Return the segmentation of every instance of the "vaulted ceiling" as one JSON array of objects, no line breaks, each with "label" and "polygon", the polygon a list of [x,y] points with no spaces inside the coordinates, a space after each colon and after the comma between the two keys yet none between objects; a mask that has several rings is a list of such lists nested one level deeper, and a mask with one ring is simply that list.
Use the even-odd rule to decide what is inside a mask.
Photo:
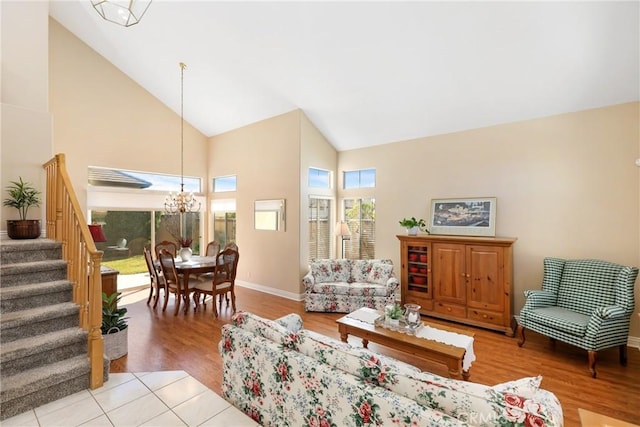
[{"label": "vaulted ceiling", "polygon": [[295,109],[300,108],[339,151],[640,100],[640,1],[577,2],[308,2],[180,1],[154,0],[139,24],[126,28],[103,20],[87,0],[50,0],[50,15],[145,89],[176,112],[180,112],[180,61],[187,64],[184,80],[184,118],[208,137]]}]

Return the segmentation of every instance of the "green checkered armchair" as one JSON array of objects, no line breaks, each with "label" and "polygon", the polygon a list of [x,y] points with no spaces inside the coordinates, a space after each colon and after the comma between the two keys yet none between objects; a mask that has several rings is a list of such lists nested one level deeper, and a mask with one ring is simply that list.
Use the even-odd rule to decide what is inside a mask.
[{"label": "green checkered armchair", "polygon": [[544,276],[541,290],[525,290],[526,302],[520,313],[518,320],[519,347],[523,345],[525,340],[524,332],[525,328],[539,333],[586,350],[589,356],[589,369],[592,376],[596,377],[595,363],[597,351],[618,346],[620,353],[620,363],[626,366],[627,356],[626,350],[630,320],[634,307],[634,286],[639,268],[624,266],[600,260],[567,260],[556,258],[545,258],[544,263]]}]

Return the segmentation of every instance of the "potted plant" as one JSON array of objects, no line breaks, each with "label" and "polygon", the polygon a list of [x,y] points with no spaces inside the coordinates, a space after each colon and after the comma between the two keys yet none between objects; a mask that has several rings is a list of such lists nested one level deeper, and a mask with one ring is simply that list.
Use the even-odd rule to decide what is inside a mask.
[{"label": "potted plant", "polygon": [[395,329],[399,328],[400,319],[404,316],[404,312],[399,304],[395,303],[396,304],[387,306],[385,312],[388,325],[393,329],[394,327]]},{"label": "potted plant", "polygon": [[417,219],[414,217],[408,218],[410,219],[405,218],[400,221],[399,220],[399,224],[407,230],[407,235],[417,235],[419,231],[426,231],[429,235],[429,231],[425,228],[427,223],[422,219]]},{"label": "potted plant", "polygon": [[103,291],[102,296],[103,305],[102,310],[102,321],[101,328],[104,344],[104,354],[111,360],[117,359],[128,353],[128,326],[125,315],[127,312],[127,308],[117,308],[117,305],[121,298],[121,292],[116,292],[108,296]]},{"label": "potted plant", "polygon": [[4,206],[13,207],[18,210],[20,219],[16,220],[7,220],[7,232],[9,237],[13,239],[33,239],[39,237],[41,232],[40,220],[31,220],[27,219],[28,209],[32,206],[39,206],[41,193],[30,184],[19,177],[19,181],[11,181],[11,185],[7,187],[9,196],[3,202]]}]

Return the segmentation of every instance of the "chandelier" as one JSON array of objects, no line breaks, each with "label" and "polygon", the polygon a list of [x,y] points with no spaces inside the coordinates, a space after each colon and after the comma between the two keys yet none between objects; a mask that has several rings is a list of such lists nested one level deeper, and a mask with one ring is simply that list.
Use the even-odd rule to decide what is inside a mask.
[{"label": "chandelier", "polygon": [[127,27],[137,24],[142,18],[152,1],[153,0],[90,0],[93,6],[103,19],[117,24],[122,26]]},{"label": "chandelier", "polygon": [[181,126],[180,130],[181,146],[181,177],[180,192],[176,194],[172,193],[166,196],[164,205],[166,213],[172,214],[179,213],[197,212],[200,208],[200,202],[197,201],[193,194],[193,192],[189,193],[184,192],[184,128],[183,105],[183,78],[186,65],[182,61],[179,65],[181,69],[181,91],[180,106]]}]

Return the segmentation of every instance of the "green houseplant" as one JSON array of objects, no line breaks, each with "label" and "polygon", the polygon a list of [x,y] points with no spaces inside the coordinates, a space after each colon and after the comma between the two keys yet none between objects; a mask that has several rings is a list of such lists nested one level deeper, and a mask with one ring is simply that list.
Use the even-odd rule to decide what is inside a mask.
[{"label": "green houseplant", "polygon": [[117,305],[121,298],[121,292],[116,292],[108,296],[103,291],[102,296],[103,305],[102,312],[102,322],[101,327],[104,343],[104,354],[111,360],[117,359],[128,353],[128,326],[127,321],[128,317],[125,317],[127,310],[126,308],[118,308]]},{"label": "green houseplant", "polygon": [[28,209],[33,206],[39,206],[41,193],[30,184],[19,177],[19,181],[11,181],[11,185],[7,186],[8,197],[4,199],[3,205],[17,209],[19,214],[19,220],[7,220],[7,232],[9,237],[13,239],[33,239],[39,237],[41,232],[40,220],[31,220],[27,219]]},{"label": "green houseplant", "polygon": [[426,228],[426,222],[422,219],[417,219],[414,217],[408,218],[410,219],[405,218],[399,221],[399,224],[407,230],[407,235],[416,235],[420,231],[424,231],[429,232]]}]

